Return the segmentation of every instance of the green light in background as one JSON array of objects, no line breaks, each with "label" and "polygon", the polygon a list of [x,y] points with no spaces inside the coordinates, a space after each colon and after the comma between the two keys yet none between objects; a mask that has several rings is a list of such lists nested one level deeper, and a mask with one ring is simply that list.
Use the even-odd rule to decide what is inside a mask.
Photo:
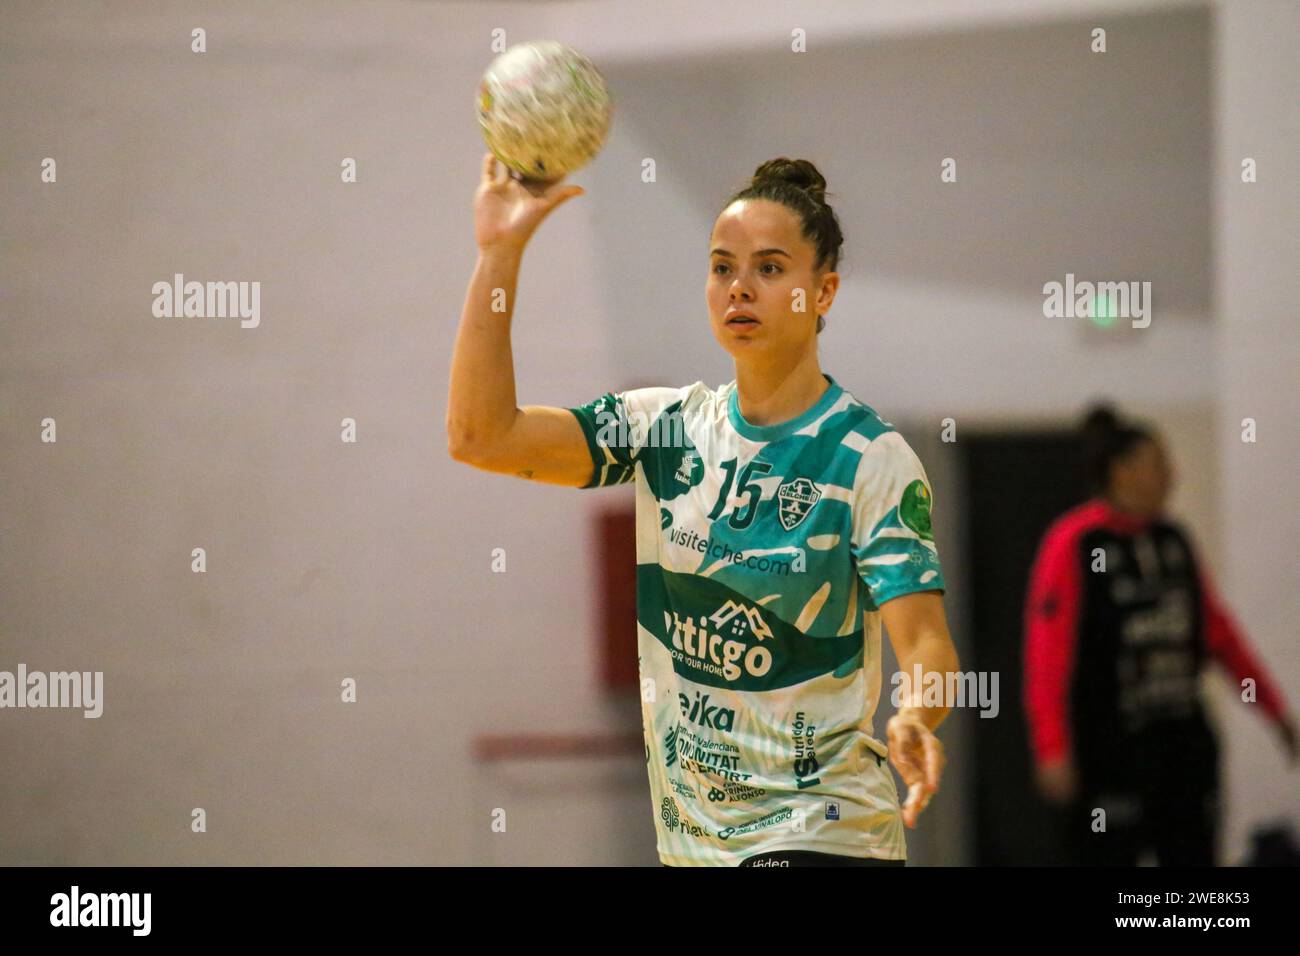
[{"label": "green light in background", "polygon": [[1093,302],[1093,306],[1090,317],[1094,325],[1102,328],[1106,328],[1114,324],[1117,318],[1117,311],[1116,304],[1110,301],[1110,296],[1103,293],[1098,293]]}]

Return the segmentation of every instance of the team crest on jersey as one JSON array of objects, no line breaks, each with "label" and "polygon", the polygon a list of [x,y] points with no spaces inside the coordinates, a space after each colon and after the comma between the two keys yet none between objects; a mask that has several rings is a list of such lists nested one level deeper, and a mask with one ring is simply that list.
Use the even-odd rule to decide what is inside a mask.
[{"label": "team crest on jersey", "polygon": [[779,518],[784,530],[790,531],[803,522],[822,495],[811,480],[801,477],[779,486],[777,493],[779,508]]}]

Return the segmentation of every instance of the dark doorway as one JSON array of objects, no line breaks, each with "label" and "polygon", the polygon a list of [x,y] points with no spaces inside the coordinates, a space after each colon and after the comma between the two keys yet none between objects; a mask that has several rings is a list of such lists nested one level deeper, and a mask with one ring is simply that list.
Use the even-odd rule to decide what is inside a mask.
[{"label": "dark doorway", "polygon": [[1030,568],[1043,533],[1054,519],[1087,497],[1078,438],[1071,430],[968,434],[959,442],[968,491],[967,534],[972,647],[977,670],[999,673],[999,718],[974,720],[975,865],[1049,865],[1069,863],[1059,843],[1055,812],[1036,795],[1022,697],[1023,609]]}]

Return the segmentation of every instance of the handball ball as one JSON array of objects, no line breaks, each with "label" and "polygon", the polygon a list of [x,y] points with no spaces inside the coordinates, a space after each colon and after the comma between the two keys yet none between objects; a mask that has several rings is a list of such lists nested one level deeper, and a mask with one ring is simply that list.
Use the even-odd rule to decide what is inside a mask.
[{"label": "handball ball", "polygon": [[478,92],[478,118],[488,148],[502,163],[525,179],[553,181],[588,164],[602,147],[611,123],[612,105],[603,77],[586,57],[557,41],[542,40],[514,45],[494,59],[483,76]]}]

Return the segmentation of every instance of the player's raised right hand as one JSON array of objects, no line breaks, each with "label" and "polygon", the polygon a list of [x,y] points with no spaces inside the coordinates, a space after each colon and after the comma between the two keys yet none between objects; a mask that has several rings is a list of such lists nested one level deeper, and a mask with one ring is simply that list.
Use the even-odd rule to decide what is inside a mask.
[{"label": "player's raised right hand", "polygon": [[563,186],[564,177],[548,182],[522,179],[497,160],[490,151],[483,156],[481,181],[474,200],[475,238],[481,251],[502,250],[521,251],[542,220],[557,206],[568,199],[586,192],[578,185]]}]

